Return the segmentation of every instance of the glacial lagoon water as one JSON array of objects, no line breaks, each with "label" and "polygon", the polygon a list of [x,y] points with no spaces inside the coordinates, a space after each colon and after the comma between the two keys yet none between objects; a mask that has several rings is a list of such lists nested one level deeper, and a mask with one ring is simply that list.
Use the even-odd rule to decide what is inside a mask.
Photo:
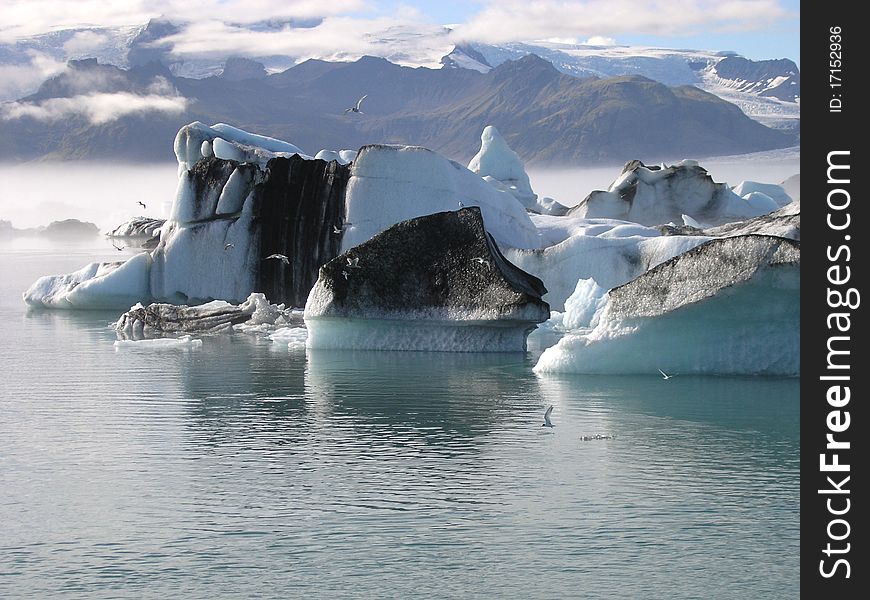
[{"label": "glacial lagoon water", "polygon": [[[243,335],[205,337],[200,348],[133,351],[113,348],[115,313],[30,312],[20,295],[39,275],[72,271],[92,261],[120,258],[106,240],[73,247],[21,240],[0,247],[0,597],[569,598],[796,598],[799,594],[799,380],[693,377],[537,377],[531,371],[536,355],[510,355],[291,351],[262,338]],[[543,411],[553,403],[554,429],[541,428]],[[582,441],[582,435],[615,434],[612,440]]]}]

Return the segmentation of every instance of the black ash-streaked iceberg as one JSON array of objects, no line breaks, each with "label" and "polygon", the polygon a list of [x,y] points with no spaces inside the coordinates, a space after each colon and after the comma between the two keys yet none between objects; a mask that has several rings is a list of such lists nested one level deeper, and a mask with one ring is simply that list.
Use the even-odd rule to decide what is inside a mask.
[{"label": "black ash-streaked iceberg", "polygon": [[595,294],[587,294],[587,301],[574,304],[573,310],[586,313],[575,321],[591,326],[568,334],[555,345],[545,350],[534,369],[538,374],[555,373],[607,374],[612,373],[655,374],[659,370],[681,374],[798,375],[800,364],[800,243],[790,239],[759,235],[746,235],[711,240],[654,268],[624,285],[610,291],[607,302],[592,318],[588,318],[588,305],[601,302]]},{"label": "black ash-streaked iceberg", "polygon": [[393,226],[324,265],[306,305],[304,316],[309,332],[307,342],[309,348],[490,352],[525,351],[527,335],[536,325],[549,317],[549,306],[540,298],[546,291],[542,282],[508,262],[486,229],[479,208],[473,207],[414,218]]},{"label": "black ash-streaked iceberg", "polygon": [[648,166],[636,159],[626,163],[621,174],[606,191],[593,191],[579,204],[571,209],[567,214],[585,218],[608,218],[624,220],[652,226],[671,222],[682,223],[684,215],[704,226],[713,226],[766,214],[780,207],[779,203],[747,184],[746,196],[742,197],[724,183],[716,183],[696,161],[685,160],[673,165]]}]

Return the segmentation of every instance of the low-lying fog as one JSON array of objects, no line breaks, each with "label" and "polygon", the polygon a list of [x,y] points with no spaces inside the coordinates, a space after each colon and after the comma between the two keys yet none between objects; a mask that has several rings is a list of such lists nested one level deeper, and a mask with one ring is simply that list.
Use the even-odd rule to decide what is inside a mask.
[{"label": "low-lying fog", "polygon": [[[139,166],[86,162],[62,163],[34,163],[22,165],[0,165],[0,220],[11,221],[13,226],[20,229],[46,225],[52,221],[74,218],[95,223],[104,233],[133,216],[167,217],[175,193],[177,173],[175,163]],[[741,156],[700,159],[700,164],[708,170],[715,181],[735,185],[744,180],[778,183],[799,172],[799,151],[793,150]],[[621,166],[559,169],[529,168],[529,174],[534,191],[541,196],[549,196],[568,206],[577,205],[591,190],[604,189],[620,174]],[[144,210],[137,202],[147,205]]]}]

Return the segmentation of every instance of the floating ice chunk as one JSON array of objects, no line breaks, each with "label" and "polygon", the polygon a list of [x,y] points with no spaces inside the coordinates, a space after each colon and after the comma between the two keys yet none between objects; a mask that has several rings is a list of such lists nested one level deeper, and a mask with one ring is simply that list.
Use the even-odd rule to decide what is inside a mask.
[{"label": "floating ice chunk", "polygon": [[152,260],[148,253],[140,253],[123,263],[92,263],[73,274],[41,277],[22,295],[27,304],[46,308],[105,309],[114,309],[126,307],[138,301],[147,301],[150,297],[148,285],[148,271]]},{"label": "floating ice chunk", "polygon": [[309,331],[308,348],[450,351],[524,351],[527,332],[548,318],[549,308],[540,298],[546,290],[540,281],[507,262],[484,228],[479,208],[473,207],[418,217],[396,225],[324,265],[306,303],[304,318]]},{"label": "floating ice chunk", "polygon": [[212,144],[208,139],[202,142],[200,151],[201,155],[206,158],[213,156],[213,151]]},{"label": "floating ice chunk", "polygon": [[792,198],[782,185],[763,183],[752,181],[743,181],[731,189],[739,196],[745,199],[747,195],[756,192],[761,193],[772,199],[776,205],[775,209],[786,205],[792,202]]},{"label": "floating ice chunk", "polygon": [[189,350],[199,348],[203,345],[202,339],[195,339],[188,335],[177,338],[162,338],[135,340],[116,340],[113,345],[116,351],[123,350],[153,350],[182,349]]},{"label": "floating ice chunk", "polygon": [[268,336],[274,343],[284,345],[291,351],[305,350],[306,346],[306,342],[308,335],[308,330],[303,327],[284,327],[276,330]]},{"label": "floating ice chunk", "polygon": [[775,200],[763,192],[753,191],[742,196],[744,201],[756,211],[757,211],[759,215],[767,214],[778,209],[780,207]]}]

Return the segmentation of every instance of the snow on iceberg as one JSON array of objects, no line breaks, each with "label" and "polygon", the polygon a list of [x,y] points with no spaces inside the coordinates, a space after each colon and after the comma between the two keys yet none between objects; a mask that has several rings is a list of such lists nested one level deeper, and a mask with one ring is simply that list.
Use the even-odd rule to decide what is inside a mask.
[{"label": "snow on iceberg", "polygon": [[308,331],[308,348],[490,352],[525,351],[527,333],[549,317],[549,307],[540,299],[545,290],[541,281],[517,268],[506,260],[484,227],[480,209],[473,207],[410,219],[388,229],[324,265],[306,304],[304,316]]},{"label": "snow on iceberg", "polygon": [[200,122],[196,121],[180,129],[174,143],[174,149],[179,165],[179,173],[189,169],[201,159],[213,157],[240,162],[253,163],[264,166],[269,159],[279,156],[287,157],[297,154],[305,158],[310,158],[296,146],[287,142],[269,137],[250,133],[220,122],[210,127]]},{"label": "snow on iceberg", "polygon": [[671,166],[646,166],[642,162],[636,160],[626,163],[622,173],[610,186],[607,191],[594,191],[567,213],[576,217],[621,219],[647,225],[654,225],[683,221],[683,215],[687,215],[695,221],[713,226],[766,214],[779,207],[774,201],[756,196],[745,200],[723,183],[715,183],[705,170],[694,161],[686,160]]},{"label": "snow on iceberg", "polygon": [[463,166],[423,147],[370,145],[362,148],[352,164],[346,195],[346,226],[342,242],[342,250],[346,251],[397,223],[425,215],[472,206],[479,206],[487,230],[502,247],[538,248],[541,244],[538,232],[521,203],[511,193],[497,190]]},{"label": "snow on iceberg", "polygon": [[[800,247],[798,242],[769,236],[748,235],[710,240],[703,245],[672,259],[609,293],[607,305],[600,311],[594,329],[567,334],[554,346],[544,351],[535,367],[537,373],[582,373],[589,374],[630,373],[656,375],[659,369],[680,374],[752,374],[798,376],[800,364]],[[589,311],[592,295],[584,302],[579,302],[573,310]]]}]

